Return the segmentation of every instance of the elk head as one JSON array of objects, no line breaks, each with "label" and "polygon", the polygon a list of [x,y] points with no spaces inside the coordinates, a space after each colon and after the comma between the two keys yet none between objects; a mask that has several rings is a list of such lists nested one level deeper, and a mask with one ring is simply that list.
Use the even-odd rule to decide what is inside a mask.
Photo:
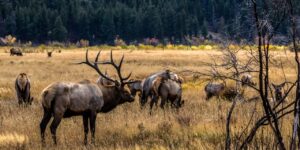
[{"label": "elk head", "polygon": [[275,91],[275,97],[276,101],[278,101],[282,100],[283,92],[283,87],[285,86],[286,82],[283,83],[278,85],[272,83],[272,85]]},{"label": "elk head", "polygon": [[[125,88],[127,84],[134,83],[133,81],[126,81],[130,78],[131,74],[131,72],[127,77],[123,77],[121,73],[121,69],[123,62],[124,58],[124,54],[122,57],[119,63],[120,64],[116,64],[113,58],[113,55],[111,50],[110,57],[110,61],[98,62],[101,51],[99,51],[93,63],[89,61],[88,54],[88,49],[86,52],[86,61],[78,63],[79,64],[85,64],[92,68],[102,77],[107,80],[112,82],[113,83],[111,86],[115,87],[118,92],[119,95],[121,100],[120,103],[128,102],[132,102],[134,101],[134,97],[133,97],[128,89],[129,88]],[[107,65],[111,65],[117,72],[117,73],[119,80],[111,78],[102,72],[99,67],[98,64]]]}]

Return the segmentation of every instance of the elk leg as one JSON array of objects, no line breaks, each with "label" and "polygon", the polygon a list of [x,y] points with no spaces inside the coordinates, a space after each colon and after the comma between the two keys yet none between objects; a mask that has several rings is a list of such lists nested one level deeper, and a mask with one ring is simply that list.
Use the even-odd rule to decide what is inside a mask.
[{"label": "elk leg", "polygon": [[152,110],[154,103],[157,103],[158,97],[153,95],[151,100],[150,103],[150,116],[152,112]]},{"label": "elk leg", "polygon": [[92,137],[91,140],[92,144],[96,143],[95,142],[95,130],[96,116],[98,114],[91,112],[90,119],[90,123],[91,137]]},{"label": "elk leg", "polygon": [[23,102],[20,98],[18,101],[19,106],[21,106]]},{"label": "elk leg", "polygon": [[162,96],[161,99],[161,104],[160,105],[161,109],[164,109],[164,106],[167,100],[168,99],[164,96]]},{"label": "elk leg", "polygon": [[51,132],[53,141],[56,146],[57,143],[56,132],[57,128],[61,121],[63,115],[55,115],[50,127]]},{"label": "elk leg", "polygon": [[43,145],[45,142],[45,136],[44,138],[45,134],[44,135],[45,131],[45,130],[47,126],[47,125],[49,122],[51,118],[51,112],[45,108],[44,109],[44,115],[40,124],[40,129],[42,141]]},{"label": "elk leg", "polygon": [[84,131],[84,144],[87,145],[87,138],[89,129],[88,126],[88,115],[83,115],[83,119]]},{"label": "elk leg", "polygon": [[165,103],[168,102],[168,95],[170,95],[166,92],[162,92],[161,95],[161,104],[160,105],[161,109],[164,109]]},{"label": "elk leg", "polygon": [[208,93],[206,95],[206,100],[209,100],[213,95],[214,94]]}]

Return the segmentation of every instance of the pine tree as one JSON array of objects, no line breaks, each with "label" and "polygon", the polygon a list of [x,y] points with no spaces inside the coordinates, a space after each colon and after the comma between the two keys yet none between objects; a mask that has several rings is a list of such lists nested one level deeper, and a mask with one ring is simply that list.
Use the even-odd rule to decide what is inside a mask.
[{"label": "pine tree", "polygon": [[66,40],[67,36],[67,32],[68,34],[67,30],[63,24],[62,20],[60,16],[59,16],[55,19],[54,28],[52,32],[52,36],[53,34],[52,38],[53,40],[62,41]]},{"label": "pine tree", "polygon": [[202,36],[205,38],[207,38],[208,32],[207,26],[207,22],[206,19],[203,23],[201,30],[202,32]]},{"label": "pine tree", "polygon": [[107,10],[104,12],[103,19],[101,26],[101,34],[102,32],[101,39],[102,37],[101,41],[112,43],[116,35],[115,32],[115,26],[113,18],[112,12],[113,11]]}]

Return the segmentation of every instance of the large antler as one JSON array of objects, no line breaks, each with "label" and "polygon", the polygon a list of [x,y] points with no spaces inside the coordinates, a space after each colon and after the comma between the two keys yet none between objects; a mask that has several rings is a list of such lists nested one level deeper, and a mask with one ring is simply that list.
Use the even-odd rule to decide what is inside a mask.
[{"label": "large antler", "polygon": [[110,61],[100,62],[96,62],[99,64],[108,64],[113,66],[117,71],[118,76],[120,80],[121,86],[123,86],[127,84],[134,83],[137,81],[125,81],[129,79],[132,73],[131,73],[126,77],[124,78],[123,76],[122,78],[121,69],[123,63],[124,57],[124,53],[118,65],[115,62],[113,58],[113,55],[111,50],[110,57]]},{"label": "large antler", "polygon": [[95,59],[95,62],[93,63],[90,62],[88,56],[88,51],[89,51],[87,48],[86,55],[86,60],[82,62],[76,63],[79,64],[85,64],[89,66],[95,70],[99,75],[106,79],[115,83],[117,82],[117,81],[110,78],[101,72],[101,71],[98,66],[98,62],[101,51],[99,51]]}]

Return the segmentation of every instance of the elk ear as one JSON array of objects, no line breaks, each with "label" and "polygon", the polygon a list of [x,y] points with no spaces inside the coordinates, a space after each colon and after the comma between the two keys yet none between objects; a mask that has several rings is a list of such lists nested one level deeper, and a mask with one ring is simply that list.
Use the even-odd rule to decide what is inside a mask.
[{"label": "elk ear", "polygon": [[284,83],[280,84],[280,87],[284,87],[286,83],[285,81]]},{"label": "elk ear", "polygon": [[276,89],[276,85],[272,83],[273,88]]}]

